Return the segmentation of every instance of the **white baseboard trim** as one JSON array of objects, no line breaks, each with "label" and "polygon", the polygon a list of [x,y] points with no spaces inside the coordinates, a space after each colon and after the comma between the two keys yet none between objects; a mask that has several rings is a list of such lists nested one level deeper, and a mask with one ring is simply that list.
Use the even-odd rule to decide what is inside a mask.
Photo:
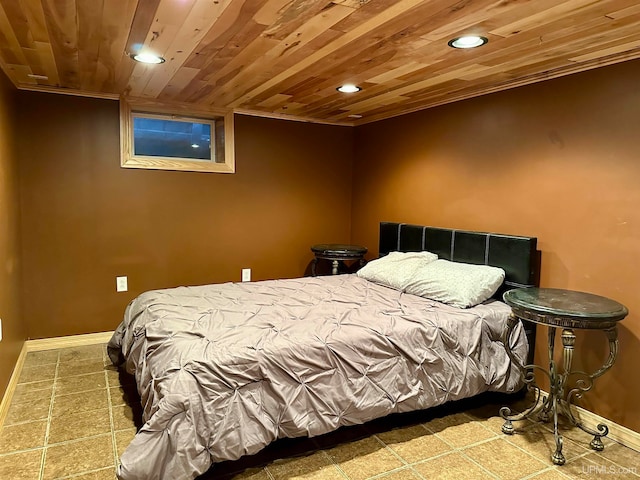
[{"label": "white baseboard trim", "polygon": [[[591,428],[595,428],[596,425],[601,423],[605,425],[609,428],[609,434],[605,437],[612,440],[636,451],[640,453],[640,433],[623,426],[583,408],[572,404],[573,409],[578,413],[579,418],[587,424]],[[541,393],[545,399],[548,395],[548,392],[541,390]]]},{"label": "white baseboard trim", "polygon": [[27,353],[31,352],[98,344],[108,342],[113,334],[113,332],[103,332],[99,333],[77,335],[44,339],[28,340],[24,343],[4,394],[0,406],[0,431],[1,431],[5,421],[13,395],[17,387],[19,378],[22,372]]},{"label": "white baseboard trim", "polygon": [[104,332],[60,337],[56,337],[43,339],[27,340],[25,344],[28,352],[42,351],[54,349],[74,347],[104,343],[108,342],[113,334],[113,331],[109,332]]},{"label": "white baseboard trim", "polygon": [[17,386],[19,377],[20,377],[26,356],[27,352],[26,341],[23,345],[15,366],[0,404],[0,431],[1,431],[8,413],[12,398]]},{"label": "white baseboard trim", "polygon": [[640,452],[640,433],[634,431],[628,428],[613,422],[592,412],[581,407],[576,407],[581,419],[587,422],[588,425],[593,426],[602,423],[606,425],[609,429],[609,433],[606,438],[613,440],[638,452]]}]

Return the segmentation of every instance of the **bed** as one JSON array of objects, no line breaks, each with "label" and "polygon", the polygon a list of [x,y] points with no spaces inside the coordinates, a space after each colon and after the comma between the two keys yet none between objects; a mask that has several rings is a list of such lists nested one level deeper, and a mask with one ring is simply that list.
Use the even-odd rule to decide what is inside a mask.
[{"label": "bed", "polygon": [[[171,288],[143,293],[130,303],[107,348],[112,361],[134,375],[142,403],[144,423],[121,458],[118,475],[121,480],[192,479],[208,470],[213,463],[254,454],[278,438],[321,435],[347,425],[359,424],[393,413],[420,410],[489,391],[516,392],[522,385],[517,366],[511,363],[500,340],[510,309],[495,298],[469,308],[459,308],[388,287],[353,274],[343,275]],[[477,265],[490,265],[504,269],[504,281],[493,297],[499,298],[504,289],[537,285],[539,257],[535,238],[452,230],[387,222],[380,223],[379,256],[401,252],[434,252],[441,260]],[[534,326],[521,324],[514,335],[512,349],[522,362],[533,353]]]}]

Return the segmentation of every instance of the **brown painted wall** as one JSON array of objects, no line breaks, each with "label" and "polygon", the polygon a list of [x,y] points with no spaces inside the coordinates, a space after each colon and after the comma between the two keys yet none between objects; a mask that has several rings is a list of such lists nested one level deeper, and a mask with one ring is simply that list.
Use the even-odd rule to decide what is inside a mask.
[{"label": "brown painted wall", "polygon": [[[542,286],[580,289],[612,297],[628,305],[631,314],[620,326],[621,352],[616,366],[596,383],[582,405],[640,432],[634,366],[640,360],[640,306],[635,269],[640,259],[640,201],[639,125],[640,111],[640,62],[627,63],[458,103],[357,128],[355,132],[355,163],[352,168],[354,133],[350,129],[238,116],[236,120],[236,175],[128,170],[119,168],[118,111],[116,102],[33,93],[19,92],[20,170],[22,221],[24,318],[29,320],[29,337],[36,338],[109,330],[116,326],[128,301],[142,291],[169,286],[239,280],[241,267],[252,267],[254,279],[300,276],[308,266],[310,243],[350,240],[376,249],[378,221],[387,220],[538,236],[543,256]],[[576,364],[595,370],[607,354],[602,340],[596,332],[580,336]],[[17,240],[15,183],[0,180],[1,217],[8,205],[9,237]],[[2,312],[6,338],[0,346],[0,368],[8,347],[16,357],[20,342],[19,321],[10,323],[18,333],[9,341],[6,314]],[[115,293],[115,275],[129,275],[130,292]],[[12,126],[2,102],[0,135],[7,135]],[[11,154],[1,154],[0,167],[12,169]],[[19,319],[18,303],[11,297],[9,310]],[[15,266],[9,284],[18,277]],[[17,257],[15,245],[8,256]],[[8,302],[0,296],[0,309]],[[7,255],[1,246],[0,261]]]},{"label": "brown painted wall", "polygon": [[[19,96],[20,156],[24,260],[24,313],[29,323],[29,338],[39,338],[113,330],[118,325],[127,302],[145,290],[188,284],[239,281],[242,268],[252,268],[253,280],[302,276],[312,257],[309,247],[312,243],[349,241],[350,226],[353,143],[353,129],[241,116],[236,116],[236,174],[219,174],[122,169],[119,165],[118,102],[21,91]],[[115,276],[128,275],[130,291],[115,293]]]},{"label": "brown painted wall", "polygon": [[[638,273],[640,262],[640,101],[640,62],[635,61],[461,102],[357,128],[351,241],[376,246],[378,222],[386,220],[455,228],[537,236],[542,254],[542,286],[581,290],[612,297],[626,305],[631,313],[620,325],[620,354],[615,367],[596,382],[595,389],[586,396],[582,406],[640,432],[640,383],[635,381],[640,360],[640,303]],[[607,353],[603,334],[580,332],[576,364],[591,370],[599,368]],[[545,334],[538,336],[538,345],[546,345]],[[537,348],[537,359],[542,358],[543,349]]]},{"label": "brown painted wall", "polygon": [[27,329],[22,319],[20,304],[20,268],[19,203],[17,170],[18,162],[15,146],[15,113],[14,102],[16,91],[2,72],[0,72],[0,314],[3,338],[0,344],[0,399],[3,395],[27,334]]}]

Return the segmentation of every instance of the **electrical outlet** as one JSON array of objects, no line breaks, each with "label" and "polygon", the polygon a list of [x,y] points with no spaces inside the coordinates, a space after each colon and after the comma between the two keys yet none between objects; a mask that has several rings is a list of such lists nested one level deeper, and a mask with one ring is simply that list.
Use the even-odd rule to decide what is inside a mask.
[{"label": "electrical outlet", "polygon": [[116,277],[116,291],[119,292],[124,292],[128,291],[128,283],[127,276],[120,276]]},{"label": "electrical outlet", "polygon": [[242,270],[242,282],[250,282],[251,280],[251,269],[249,268],[245,268],[243,269]]}]

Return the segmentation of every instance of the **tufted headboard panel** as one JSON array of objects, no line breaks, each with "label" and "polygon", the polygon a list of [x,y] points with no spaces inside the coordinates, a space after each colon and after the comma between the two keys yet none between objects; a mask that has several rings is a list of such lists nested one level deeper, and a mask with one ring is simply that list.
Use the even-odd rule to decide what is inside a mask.
[{"label": "tufted headboard panel", "polygon": [[[380,222],[379,253],[381,257],[392,251],[429,251],[437,254],[439,258],[457,262],[496,266],[505,270],[505,281],[502,291],[511,288],[539,286],[540,252],[537,251],[537,238],[529,237],[449,229],[388,222]],[[502,292],[498,292],[501,299]]]}]

